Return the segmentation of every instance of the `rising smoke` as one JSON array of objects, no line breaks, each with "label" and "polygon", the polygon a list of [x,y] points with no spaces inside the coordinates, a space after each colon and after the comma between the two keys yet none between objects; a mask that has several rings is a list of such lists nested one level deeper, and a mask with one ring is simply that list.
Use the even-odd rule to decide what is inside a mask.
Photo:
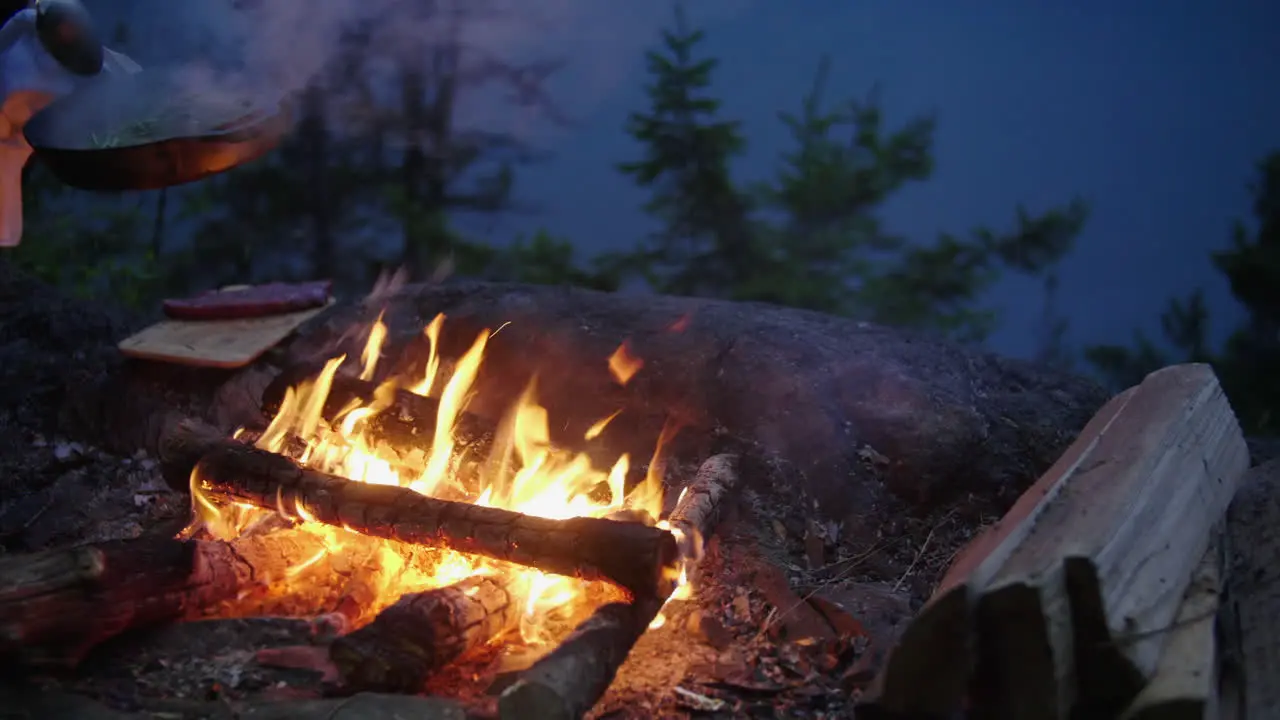
[{"label": "rising smoke", "polygon": [[[238,92],[247,87],[260,94],[292,95],[333,70],[340,59],[343,38],[360,26],[370,29],[370,54],[364,72],[389,79],[406,63],[431,61],[432,50],[454,35],[465,49],[460,72],[494,57],[513,64],[556,58],[565,62],[548,87],[569,118],[584,119],[598,103],[624,83],[635,83],[644,49],[653,45],[673,14],[671,3],[647,0],[86,0],[86,5],[103,24],[126,23],[132,32],[126,51],[144,63],[180,64],[189,68],[192,85],[207,93]],[[458,123],[503,132],[535,133],[554,132],[557,124],[547,117],[529,117],[536,110],[514,108],[508,87],[476,86],[463,95],[456,113]],[[714,21],[743,11],[756,0],[691,0],[686,3],[690,15],[700,21]],[[384,90],[392,94],[392,83],[386,82]],[[344,88],[330,84],[339,96]]]}]

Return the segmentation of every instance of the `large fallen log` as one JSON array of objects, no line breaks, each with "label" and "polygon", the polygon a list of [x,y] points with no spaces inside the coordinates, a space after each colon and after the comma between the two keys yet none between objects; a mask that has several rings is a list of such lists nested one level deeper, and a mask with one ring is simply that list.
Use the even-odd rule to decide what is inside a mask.
[{"label": "large fallen log", "polygon": [[192,472],[203,493],[268,509],[282,508],[330,525],[348,528],[369,536],[451,549],[524,565],[555,574],[611,581],[637,595],[660,594],[673,584],[678,557],[677,541],[669,531],[636,523],[586,517],[559,520],[524,515],[502,509],[436,499],[403,487],[354,482],[339,476],[300,467],[288,458],[227,439],[207,451]]},{"label": "large fallen log", "polygon": [[334,640],[330,646],[330,656],[342,676],[343,684],[351,690],[418,693],[430,675],[467,653],[487,643],[513,627],[520,617],[520,602],[513,594],[514,575],[473,577],[445,587],[405,595],[383,611],[368,625]]},{"label": "large fallen log", "polygon": [[1207,546],[1212,526],[1220,520],[1248,459],[1240,429],[1215,377],[1207,366],[1189,365],[1163,369],[1106,405],[1048,473],[1019,499],[1010,513],[961,555],[919,617],[909,626],[865,700],[865,712],[942,716],[969,705],[976,717],[1065,718],[1074,707],[1099,718],[1122,711],[1153,674],[1182,595]]},{"label": "large fallen log", "polygon": [[70,668],[78,664],[93,647],[126,631],[176,621],[238,616],[279,609],[268,596],[325,550],[322,542],[313,535],[282,529],[268,536],[243,537],[232,543],[216,541],[187,541],[158,537],[125,540],[0,558],[0,663],[23,671]]},{"label": "large fallen log", "polygon": [[[659,596],[636,597],[631,603],[610,603],[601,607],[571,633],[557,648],[530,667],[499,697],[499,710],[502,720],[577,720],[585,715],[606,691],[632,648],[666,603],[666,594]],[[738,485],[737,458],[731,455],[720,455],[707,459],[668,520],[673,527],[681,527],[687,537],[709,538],[726,511],[729,498]],[[694,563],[697,557],[686,557],[687,562]]]}]

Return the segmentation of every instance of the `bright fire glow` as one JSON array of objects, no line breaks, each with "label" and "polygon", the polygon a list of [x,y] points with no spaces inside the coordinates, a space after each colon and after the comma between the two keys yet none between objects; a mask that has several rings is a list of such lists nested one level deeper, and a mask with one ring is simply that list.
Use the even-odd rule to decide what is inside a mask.
[{"label": "bright fire glow", "polygon": [[[421,377],[393,379],[382,384],[369,404],[348,406],[328,422],[321,414],[343,357],[332,358],[316,378],[288,391],[276,416],[256,442],[259,448],[287,455],[308,466],[362,482],[403,486],[422,494],[556,519],[584,516],[602,517],[621,512],[657,519],[663,509],[662,452],[672,433],[665,430],[658,440],[646,478],[627,493],[625,483],[631,460],[622,453],[607,471],[594,466],[586,455],[569,453],[551,446],[548,413],[537,401],[536,387],[532,382],[501,423],[493,451],[484,462],[461,465],[455,447],[454,425],[470,399],[491,333],[481,332],[457,362],[449,363],[439,356],[440,334],[446,317],[438,314],[424,330],[430,351]],[[524,612],[518,630],[525,643],[546,641],[545,619],[573,613],[580,617],[599,596],[588,597],[588,583],[453,551],[433,550],[431,562],[407,561],[398,545],[315,522],[304,507],[286,509],[279,503],[276,512],[299,522],[298,528],[322,538],[324,551],[289,570],[290,579],[300,577],[326,554],[340,554],[353,547],[374,548],[381,593],[367,617],[404,594],[447,585],[478,575],[505,574],[513,593],[523,601]],[[391,406],[398,388],[439,401],[435,432],[418,447],[393,447],[372,437],[369,421]],[[192,477],[192,494],[199,526],[216,537],[230,540],[271,513],[207,496]],[[372,380],[388,333],[380,315],[370,330],[362,356],[361,379]],[[623,345],[607,361],[617,381],[626,383],[644,364]],[[621,410],[593,424],[585,439],[595,438]],[[689,596],[687,573],[682,570],[673,600]],[[662,625],[661,614],[652,626]]]}]

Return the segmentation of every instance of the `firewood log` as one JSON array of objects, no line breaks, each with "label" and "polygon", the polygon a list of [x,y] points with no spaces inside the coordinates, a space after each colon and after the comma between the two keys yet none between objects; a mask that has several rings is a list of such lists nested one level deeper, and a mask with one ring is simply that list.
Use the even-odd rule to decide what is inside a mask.
[{"label": "firewood log", "polygon": [[1168,637],[1154,675],[1121,716],[1119,720],[1216,720],[1219,702],[1217,669],[1219,653],[1215,627],[1223,585],[1221,529],[1219,528],[1192,577],[1173,623],[1168,629]]},{"label": "firewood log", "polygon": [[520,601],[512,595],[511,576],[478,576],[444,587],[405,595],[383,611],[368,625],[335,640],[330,646],[330,656],[342,676],[345,686],[352,690],[414,693],[420,691],[431,674],[465,654],[489,642],[514,626],[520,615]]},{"label": "firewood log", "polygon": [[[362,430],[374,443],[385,443],[398,450],[430,448],[436,427],[440,405],[438,399],[415,394],[406,389],[387,385],[382,391],[378,384],[339,372],[334,376],[321,413],[327,422],[333,423],[344,410],[354,405],[367,406],[377,401],[390,403],[367,421]],[[463,410],[457,413],[452,430],[458,471],[464,478],[491,464],[486,463],[492,456],[498,431],[498,424],[488,418]],[[262,408],[267,421],[278,413],[288,390],[315,379],[323,369],[323,363],[305,363],[287,368],[273,380],[263,393]],[[608,472],[618,457],[601,438],[556,444],[563,451],[585,453],[595,467],[602,472]],[[634,487],[646,478],[647,467],[640,463],[632,463],[627,467],[626,488]]]},{"label": "firewood log", "polygon": [[586,517],[557,520],[524,515],[506,510],[432,498],[403,487],[363,483],[301,467],[287,458],[233,441],[224,441],[201,458],[194,471],[203,492],[268,509],[283,508],[331,525],[348,528],[370,536],[456,550],[519,564],[556,574],[611,581],[638,595],[658,594],[673,584],[678,555],[676,540],[669,531],[641,524]]},{"label": "firewood log", "polygon": [[1121,712],[1153,674],[1181,596],[1207,547],[1211,527],[1220,519],[1248,460],[1241,432],[1215,376],[1206,365],[1186,365],[1162,369],[1104,406],[1055,466],[1021,498],[999,525],[977,539],[956,562],[931,600],[905,632],[864,702],[865,712],[945,717],[970,703],[975,717],[1024,718],[1064,718],[1074,707],[1099,718]]},{"label": "firewood log", "polygon": [[520,678],[499,697],[499,713],[502,720],[577,720],[583,717],[605,693],[631,650],[664,605],[663,599],[649,597],[626,603],[609,603],[599,608],[585,621],[579,625],[551,652],[522,673]]},{"label": "firewood log", "polygon": [[186,541],[157,537],[123,540],[0,558],[0,663],[24,671],[72,668],[79,663],[93,647],[126,631],[176,621],[238,616],[278,609],[261,599],[292,571],[313,558],[324,546],[316,537],[284,529],[270,536],[239,538],[234,544],[216,541]]},{"label": "firewood log", "polygon": [[[389,444],[396,449],[429,448],[436,428],[440,405],[437,399],[415,394],[405,389],[388,386],[386,399],[390,404],[377,414],[368,419],[365,429],[371,439]],[[497,428],[489,419],[464,411],[457,413],[452,429],[455,452],[459,454],[461,463],[481,463],[490,456]],[[334,376],[321,413],[331,423],[345,409],[355,404],[366,406],[372,404],[378,396],[379,386],[375,383],[340,373]],[[273,380],[263,393],[262,408],[268,418],[279,412],[286,392],[304,382],[313,381],[323,368],[322,364],[305,364],[288,368]]]},{"label": "firewood log", "polygon": [[[530,667],[499,697],[499,710],[502,720],[577,720],[585,715],[606,691],[633,647],[665,604],[665,595],[636,597],[631,603],[609,603],[599,608],[573,631],[557,648]],[[685,537],[708,538],[715,530],[739,482],[736,456],[720,455],[707,459],[670,516],[671,526],[682,528]],[[692,562],[697,558],[685,556]]]},{"label": "firewood log", "polygon": [[236,441],[217,428],[201,420],[182,416],[175,413],[167,416],[155,442],[161,472],[164,479],[171,488],[183,492],[189,491],[192,473],[200,460],[215,449]]}]

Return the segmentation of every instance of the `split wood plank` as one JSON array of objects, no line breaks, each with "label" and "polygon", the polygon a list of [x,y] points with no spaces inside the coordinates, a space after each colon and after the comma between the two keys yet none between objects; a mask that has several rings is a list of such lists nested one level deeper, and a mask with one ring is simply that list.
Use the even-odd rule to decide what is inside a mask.
[{"label": "split wood plank", "polygon": [[1213,527],[1222,519],[1249,461],[1244,437],[1219,382],[1209,365],[1191,364],[1168,367],[1149,375],[1137,388],[1083,464],[983,592],[977,614],[980,643],[989,643],[991,652],[978,649],[996,700],[991,707],[1000,718],[1068,718],[1073,710],[1102,718],[1121,712],[1153,675],[1190,578],[1206,551]]},{"label": "split wood plank", "polygon": [[1222,716],[1235,720],[1265,720],[1274,717],[1280,704],[1280,603],[1280,458],[1249,470],[1228,512],[1226,526],[1226,588],[1219,620],[1223,643],[1222,686]]},{"label": "split wood plank", "polygon": [[946,716],[965,704],[976,661],[976,641],[971,622],[979,591],[1033,529],[1038,516],[1046,510],[1068,480],[1084,462],[1136,388],[1113,397],[1085,426],[1078,438],[1040,479],[1022,494],[1006,514],[967,545],[955,559],[928,602],[905,629],[897,645],[890,651],[885,666],[864,697],[866,714],[885,712],[901,715]]},{"label": "split wood plank", "polygon": [[1162,369],[1105,405],[1053,468],[1021,498],[1007,516],[959,558],[928,605],[906,631],[867,699],[868,712],[942,716],[969,706],[975,717],[1064,719],[1076,706],[1119,713],[1154,673],[1166,635],[1194,569],[1206,550],[1211,527],[1219,521],[1249,460],[1241,432],[1212,370],[1201,364]]},{"label": "split wood plank", "polygon": [[1194,573],[1175,618],[1154,676],[1121,716],[1120,720],[1215,720],[1218,716],[1218,675],[1217,670],[1219,651],[1215,628],[1223,586],[1223,546],[1220,529],[1215,532],[1209,547]]}]

